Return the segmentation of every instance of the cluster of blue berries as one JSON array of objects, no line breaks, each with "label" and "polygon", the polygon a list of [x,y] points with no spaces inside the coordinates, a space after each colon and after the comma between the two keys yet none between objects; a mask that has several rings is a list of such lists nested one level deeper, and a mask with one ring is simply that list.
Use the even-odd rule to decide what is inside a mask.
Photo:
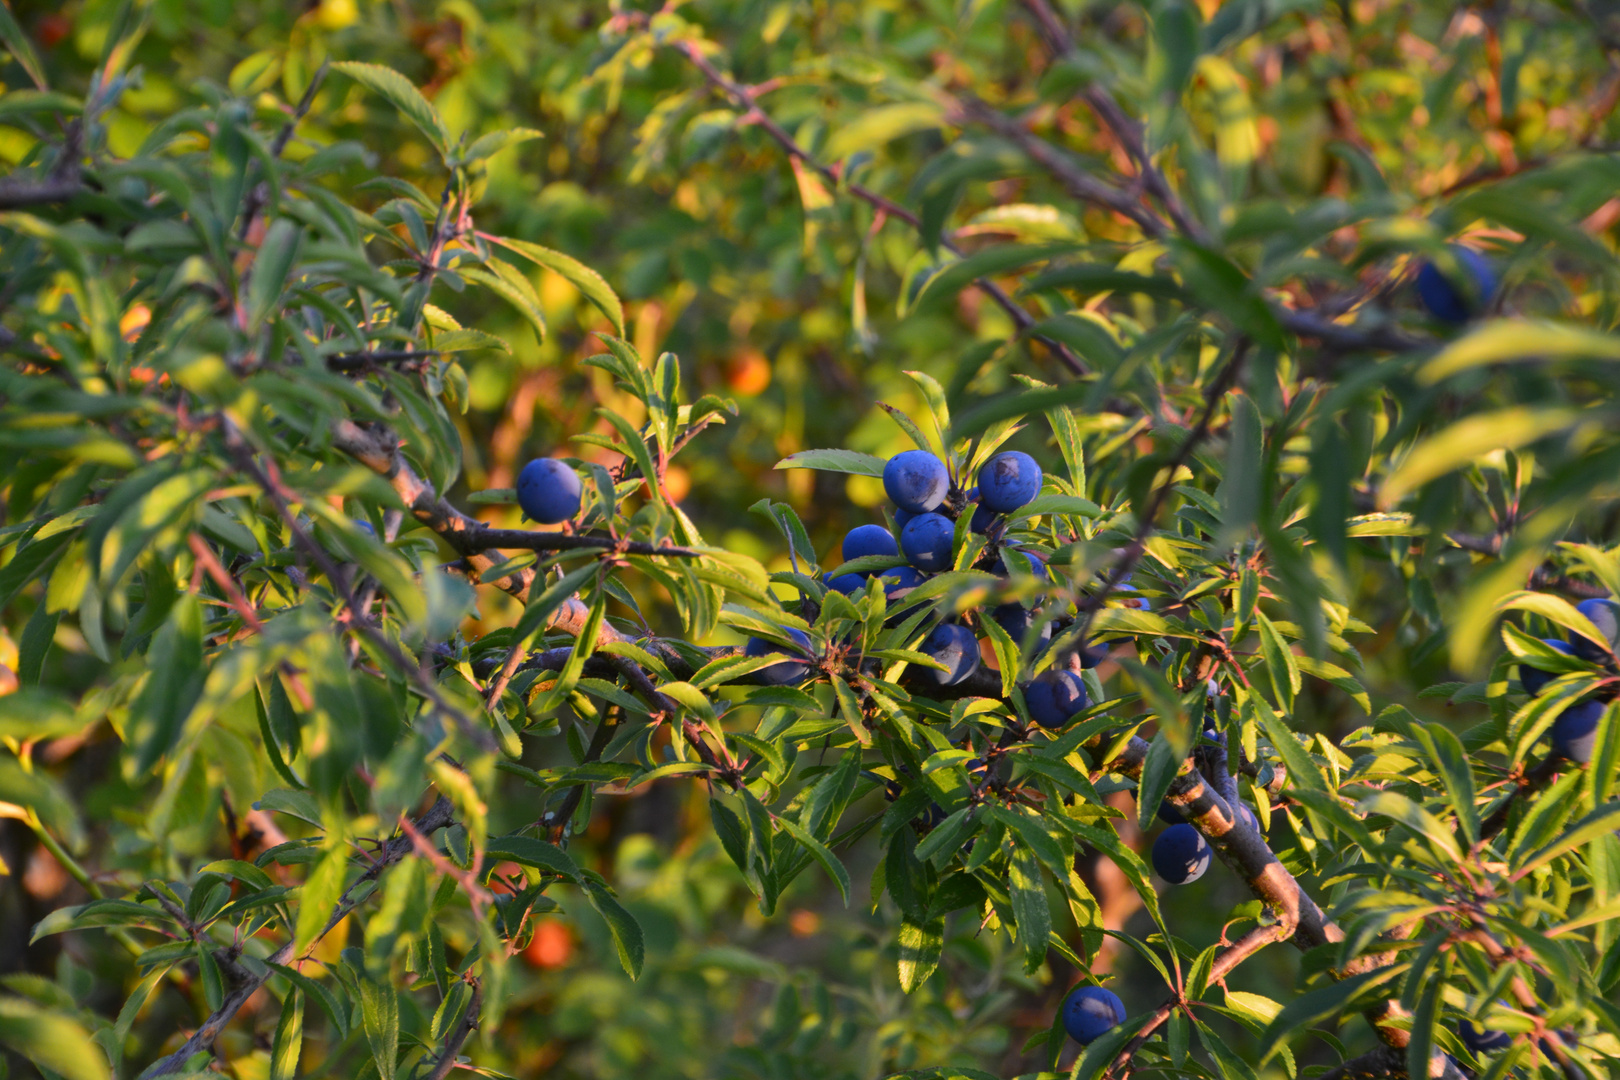
[{"label": "cluster of blue berries", "polygon": [[[1572,633],[1568,639],[1543,639],[1543,644],[1560,653],[1595,663],[1613,665],[1620,642],[1620,605],[1610,599],[1589,599],[1580,603],[1577,608],[1604,637],[1604,641],[1595,641],[1583,635]],[[1589,763],[1594,750],[1598,724],[1606,708],[1606,701],[1594,699],[1581,702],[1564,709],[1555,720],[1550,731],[1552,753],[1577,764]],[[1532,659],[1526,658],[1518,664],[1519,679],[1527,693],[1536,697],[1558,674],[1538,668]]]},{"label": "cluster of blue berries", "polygon": [[[858,526],[845,536],[840,552],[844,563],[867,557],[904,557],[907,564],[872,573],[827,575],[826,586],[847,595],[862,591],[875,575],[889,598],[898,597],[922,584],[928,576],[952,569],[956,523],[946,507],[952,481],[943,460],[926,450],[898,453],[886,463],[883,475],[884,490],[893,505],[898,538],[886,527],[874,524]],[[967,490],[959,514],[971,511],[970,528],[981,533],[990,531],[1001,517],[1030,504],[1041,491],[1043,475],[1040,465],[1027,453],[1006,450],[991,457],[977,473],[977,486]],[[914,677],[937,687],[955,686],[972,676],[980,666],[980,644],[972,628],[949,620],[935,626],[917,648],[944,667],[920,669]],[[1032,720],[1044,728],[1061,728],[1088,706],[1088,694],[1079,673],[1065,669],[1050,671],[1020,685]],[[1036,624],[1037,615],[1016,601],[997,606],[990,615],[1016,641],[1033,632],[1042,643],[1051,639],[1051,623]],[[809,675],[809,665],[785,662],[763,669],[770,681],[798,682]],[[748,642],[747,655],[762,656],[785,647],[756,637]],[[1042,560],[1023,552],[1035,575],[1045,577],[1047,572]],[[1007,559],[999,555],[990,569],[996,574],[1007,574]],[[1094,650],[1082,659],[1089,667],[1101,658]],[[808,656],[808,641],[797,642]]]}]

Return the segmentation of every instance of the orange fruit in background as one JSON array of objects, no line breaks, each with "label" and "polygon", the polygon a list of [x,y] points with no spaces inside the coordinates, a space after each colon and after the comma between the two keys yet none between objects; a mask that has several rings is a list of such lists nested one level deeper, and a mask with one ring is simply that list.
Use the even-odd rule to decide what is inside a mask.
[{"label": "orange fruit in background", "polygon": [[726,362],[726,380],[729,388],[739,394],[752,396],[760,393],[769,386],[772,375],[770,362],[761,351],[753,348],[744,348],[734,353]]},{"label": "orange fruit in background", "polygon": [[691,491],[691,483],[690,474],[682,467],[678,465],[669,465],[665,471],[664,488],[669,498],[675,502],[680,502]]},{"label": "orange fruit in background", "polygon": [[565,924],[555,919],[537,919],[535,929],[529,944],[522,955],[535,968],[550,969],[564,966],[571,958],[574,947],[572,935]]},{"label": "orange fruit in background", "polygon": [[72,33],[73,23],[68,17],[60,13],[54,13],[43,16],[36,25],[35,35],[42,47],[48,50],[53,48]]}]

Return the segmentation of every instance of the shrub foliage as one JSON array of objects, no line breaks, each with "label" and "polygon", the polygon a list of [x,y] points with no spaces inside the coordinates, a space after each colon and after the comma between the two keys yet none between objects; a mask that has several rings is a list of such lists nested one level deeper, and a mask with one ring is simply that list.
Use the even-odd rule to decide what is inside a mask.
[{"label": "shrub foliage", "polygon": [[[8,675],[0,702],[0,813],[75,884],[27,921],[35,950],[66,940],[56,975],[8,974],[0,1042],[44,1076],[365,1076],[534,1075],[567,1054],[569,1071],[834,1075],[1604,1076],[1620,1056],[1617,636],[1599,599],[1620,593],[1613,533],[1615,297],[1614,25],[1580,5],[1220,3],[695,4],[580,10],[594,37],[501,4],[445,6],[461,42],[436,54],[386,12],[326,1],[288,28],[267,14],[253,53],[178,90],[165,45],[185,36],[166,4],[87,5],[64,57],[40,44],[45,15],[0,10],[9,175],[0,181],[0,597]],[[915,447],[947,463],[950,566],[894,589],[900,555],[838,556],[838,523],[896,521],[872,500],[888,454]],[[502,387],[559,367],[573,380],[549,402],[585,491],[572,523],[535,530],[517,517]],[[743,948],[725,928],[746,889],[756,928],[842,904],[864,909],[860,962]],[[1160,816],[1192,825],[1224,869],[1245,894],[1173,909],[1141,836]],[[614,242],[521,210],[538,158],[623,202]],[[1076,1053],[1057,1003],[1118,965],[1134,973],[1127,1020]],[[1046,469],[1032,502],[976,525],[970,488],[991,455],[1018,447]],[[734,352],[730,397],[707,361],[757,319],[769,325],[784,393],[754,400],[757,355]],[[1079,678],[1087,704],[1061,726],[1033,723],[1025,688]],[[983,662],[952,682],[925,650],[945,620],[972,632]],[[618,810],[659,791],[681,844],[654,851]],[[1455,288],[1466,324],[1425,313],[1411,287],[1425,261]],[[818,350],[871,363],[821,389],[793,384]],[[1242,964],[1296,949],[1288,977],[1241,990]],[[1090,869],[1103,862],[1142,913],[1127,926]],[[559,969],[574,933],[617,962]],[[879,397],[893,433],[831,407]],[[1495,268],[1483,293],[1459,242]],[[531,1053],[530,1022],[559,1038]],[[735,986],[770,986],[769,1009]]]}]

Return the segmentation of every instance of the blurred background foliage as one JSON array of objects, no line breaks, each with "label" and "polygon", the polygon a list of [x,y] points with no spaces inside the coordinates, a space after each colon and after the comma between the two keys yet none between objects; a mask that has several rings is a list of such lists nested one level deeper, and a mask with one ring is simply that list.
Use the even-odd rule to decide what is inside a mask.
[{"label": "blurred background foliage", "polygon": [[[1082,51],[1057,63],[1021,4],[1006,0],[700,0],[655,11],[649,5],[553,0],[151,0],[149,29],[132,59],[139,77],[106,116],[112,150],[129,154],[206,79],[252,97],[272,122],[328,59],[386,63],[422,86],[453,130],[539,129],[545,136],[490,159],[480,225],[568,252],[601,272],[625,298],[629,336],[645,356],[676,352],[691,390],[736,397],[742,415],[689,447],[668,483],[710,539],[786,570],[779,543],[745,509],[763,495],[790,502],[828,552],[848,527],[880,518],[881,485],[868,478],[772,468],[782,456],[810,447],[845,447],[885,456],[910,445],[875,402],[924,415],[906,368],[928,372],[964,403],[1014,388],[1014,372],[1059,382],[1063,366],[975,289],[916,299],[939,255],[914,228],[849,194],[851,180],[946,223],[967,253],[1002,243],[1071,243],[1124,252],[1139,236],[1119,216],[1073,203],[1054,180],[977,129],[945,123],[919,84],[1028,110],[1027,125],[1086,161],[1123,163],[1126,150],[1073,99],[1076,86],[1101,75],[1172,135],[1183,127],[1214,154],[1187,195],[1242,250],[1244,225],[1297,212],[1346,221],[1274,274],[1285,300],[1304,306],[1331,295],[1370,296],[1395,326],[1425,327],[1409,289],[1404,255],[1477,218],[1450,209],[1459,190],[1616,136],[1611,4],[1272,0],[1199,4],[1061,3]],[[1027,977],[1001,935],[964,932],[947,946],[944,977],[905,997],[894,980],[894,911],[844,911],[821,877],[801,876],[768,921],[719,847],[697,786],[654,784],[601,804],[574,854],[613,880],[647,932],[650,958],[639,985],[622,975],[604,926],[581,904],[545,926],[512,973],[514,997],[485,1053],[513,1076],[857,1077],[948,1061],[1011,1075],[1034,1067],[1019,1048],[1048,1023],[1068,974],[1049,967]],[[549,330],[543,341],[506,306],[456,313],[513,346],[469,358],[462,483],[451,495],[511,485],[522,462],[604,426],[594,404],[639,409],[601,370],[580,366],[607,320],[558,274],[534,272]],[[1422,688],[1450,681],[1444,629],[1457,589],[1482,555],[1456,548],[1422,564],[1352,548],[1339,587],[1370,632],[1355,639],[1375,699],[1465,718],[1477,705],[1417,700]],[[52,976],[82,1008],[117,1009],[131,972],[123,961],[57,937],[27,946],[28,928],[51,909],[83,898],[77,886],[17,822],[0,822],[0,972]],[[1196,405],[1197,350],[1160,360],[1081,419],[1095,486],[1117,491],[1160,424],[1185,425]],[[434,192],[444,178],[428,147],[389,105],[346,78],[324,83],[300,135],[317,144],[351,140],[365,151],[334,184],[401,175]],[[53,85],[80,86],[100,55],[119,0],[15,1],[13,12],[38,43]],[[1613,274],[1564,255],[1508,265],[1514,311],[1614,321]],[[708,83],[675,43],[703,39],[720,69],[765,90],[765,111],[814,157],[844,163],[839,184],[815,175]],[[1240,884],[1215,875],[1165,898],[1167,920],[1196,942],[1214,939],[1221,914],[1248,897]],[[1609,187],[1579,175],[1540,194],[1563,200],[1553,215],[1608,251],[1620,210]],[[112,749],[75,756],[69,777],[91,821],[129,815],[136,795],[109,765]],[[1340,737],[1367,719],[1348,696],[1307,681],[1295,726]],[[1274,949],[1242,969],[1233,986],[1283,998],[1299,975],[1294,952]],[[1247,380],[1268,418],[1286,410],[1303,374],[1291,360]],[[1429,511],[1488,535],[1487,500],[1458,479]],[[176,849],[217,847],[221,805],[201,791]],[[1109,924],[1150,932],[1129,888],[1102,864],[1096,893],[1117,898]],[[1109,305],[1110,333],[1138,337],[1156,323],[1154,300],[1136,297]],[[1158,1003],[1155,983],[1130,955],[1111,955],[1131,1011]],[[0,160],[22,162],[35,139],[0,117]],[[1349,225],[1348,200],[1378,203],[1386,234]],[[235,1046],[239,1080],[268,1075],[265,1054]],[[1178,33],[1220,42],[1184,72]],[[1496,205],[1497,234],[1537,208],[1522,191],[1517,207]],[[190,1022],[173,997],[146,1030],[175,1030]],[[494,804],[493,832],[528,821],[523,806]],[[1033,293],[1032,309],[1054,316],[1067,308],[1050,290]],[[858,848],[848,856],[858,890],[875,862]],[[481,611],[493,626],[515,612],[490,596]],[[482,507],[485,521],[516,526],[515,508]],[[1038,424],[1015,443],[1050,458]],[[1397,233],[1436,212],[1437,231]],[[1303,442],[1279,466],[1303,472]],[[320,1051],[310,1049],[305,1075],[323,1076]],[[1612,540],[1613,511],[1588,532]],[[226,1038],[264,1040],[247,1024]]]}]

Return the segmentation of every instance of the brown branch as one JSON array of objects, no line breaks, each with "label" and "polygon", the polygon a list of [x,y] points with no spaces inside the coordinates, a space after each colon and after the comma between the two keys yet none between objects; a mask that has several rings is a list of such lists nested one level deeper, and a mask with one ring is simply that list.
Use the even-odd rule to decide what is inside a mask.
[{"label": "brown branch", "polygon": [[430,678],[372,620],[349,588],[339,568],[324,549],[311,538],[290,509],[289,502],[297,498],[296,493],[287,490],[276,477],[260,466],[250,445],[234,422],[222,416],[226,446],[240,469],[252,477],[272,503],[299,547],[303,548],[325,576],[346,607],[348,623],[387,658],[414,687],[417,693],[441,714],[451,719],[464,735],[481,748],[492,751],[496,747],[490,732],[449,702]]},{"label": "brown branch", "polygon": [[1083,642],[1095,612],[1100,609],[1113,589],[1131,573],[1155,527],[1156,518],[1174,487],[1176,472],[1191,459],[1193,452],[1209,433],[1214,412],[1227,391],[1234,385],[1250,346],[1247,338],[1240,338],[1230,359],[1205,390],[1204,407],[1198,421],[1182,441],[1166,466],[1168,474],[1164,482],[1153,493],[1138,520],[1136,531],[1096,590],[1077,603],[1078,630],[1072,632],[1073,640]]},{"label": "brown branch", "polygon": [[[250,975],[227,994],[218,1009],[174,1052],[155,1063],[142,1074],[143,1080],[176,1073],[194,1054],[210,1051],[216,1039],[242,1006],[274,972],[270,965],[284,966],[307,959],[321,940],[357,905],[353,895],[361,885],[375,879],[412,849],[412,839],[403,835],[393,838],[369,868],[348,888],[335,906],[325,926],[300,955],[294,958],[292,941],[287,942],[266,958],[264,975]],[[440,797],[416,823],[416,829],[425,836],[451,824],[452,808],[448,799]]]},{"label": "brown branch", "polygon": [[1514,777],[1514,787],[1481,823],[1480,830],[1481,841],[1488,841],[1498,834],[1505,825],[1516,801],[1520,798],[1539,790],[1556,777],[1560,771],[1575,767],[1564,759],[1551,754],[1533,768]]},{"label": "brown branch", "polygon": [[443,1080],[456,1065],[457,1055],[471,1032],[477,1029],[481,1008],[481,984],[475,979],[470,979],[472,993],[464,1014],[446,1041],[444,1051],[425,1080]]},{"label": "brown branch", "polygon": [[[1267,946],[1287,938],[1291,934],[1284,923],[1257,927],[1246,934],[1214,960],[1207,983],[1212,985],[1221,981],[1241,963]],[[1130,1065],[1132,1059],[1157,1029],[1179,1008],[1185,1007],[1179,996],[1160,1006],[1135,1036],[1128,1042],[1103,1075],[1106,1080]]]},{"label": "brown branch", "polygon": [[[843,183],[837,170],[818,161],[758,105],[756,98],[765,87],[747,87],[726,76],[711,64],[695,42],[683,41],[676,45],[713,87],[721,91],[745,114],[744,119],[760,127],[792,157],[832,184],[842,187],[883,214],[897,218],[915,228],[920,228],[920,218],[905,207],[859,183]],[[1013,319],[1021,333],[1031,333],[1035,323],[1034,317],[991,280],[979,277],[973,283]],[[1075,375],[1086,375],[1090,369],[1067,345],[1043,335],[1032,334]],[[963,252],[950,237],[941,236],[941,246],[959,257]]]}]

